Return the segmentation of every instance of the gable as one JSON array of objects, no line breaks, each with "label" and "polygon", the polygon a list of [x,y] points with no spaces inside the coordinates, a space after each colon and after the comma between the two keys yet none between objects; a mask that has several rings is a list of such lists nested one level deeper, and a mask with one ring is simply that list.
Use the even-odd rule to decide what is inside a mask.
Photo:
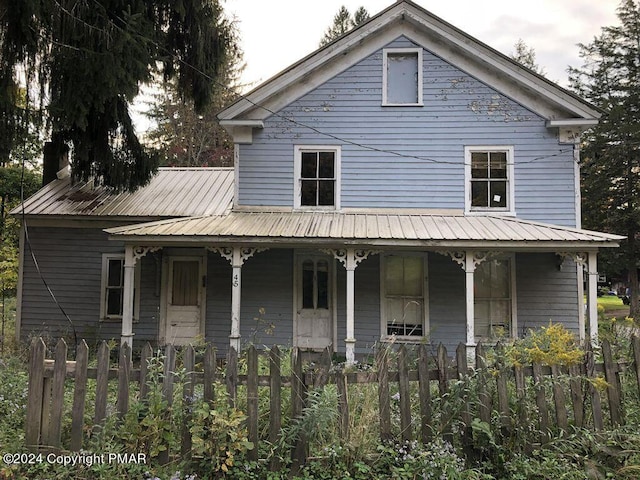
[{"label": "gable", "polygon": [[263,120],[385,46],[400,37],[404,37],[517,102],[549,121],[555,126],[593,124],[600,115],[597,109],[580,98],[519,64],[409,1],[398,2],[341,38],[308,56],[266,82],[223,111],[219,115],[222,124],[232,128],[248,121],[257,122]]}]

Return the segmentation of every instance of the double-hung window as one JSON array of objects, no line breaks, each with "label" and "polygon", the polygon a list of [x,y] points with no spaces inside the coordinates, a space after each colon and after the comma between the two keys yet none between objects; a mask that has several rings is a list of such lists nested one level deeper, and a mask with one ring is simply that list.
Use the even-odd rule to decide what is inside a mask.
[{"label": "double-hung window", "polygon": [[294,164],[296,179],[294,196],[295,200],[295,207],[300,208],[325,209],[338,209],[340,201],[340,147],[322,146],[295,146],[295,160]]},{"label": "double-hung window", "polygon": [[386,106],[420,106],[423,104],[422,81],[423,76],[422,71],[422,48],[390,48],[383,50],[383,75],[382,104]]},{"label": "double-hung window", "polygon": [[427,327],[426,271],[426,262],[424,256],[385,255],[382,259],[382,293],[381,297],[382,303],[382,322],[383,336],[393,336],[410,340],[425,336]]},{"label": "double-hung window", "polygon": [[[103,320],[121,320],[123,313],[124,283],[124,254],[103,254],[102,259],[100,318]],[[138,319],[139,309],[138,295],[140,280],[138,270],[136,267],[134,279],[134,318]]]},{"label": "double-hung window", "polygon": [[466,177],[465,181],[466,207],[466,212],[497,212],[514,214],[514,202],[513,179],[514,173],[513,146],[479,146],[479,147],[465,147],[465,165]]},{"label": "double-hung window", "polygon": [[475,323],[474,327],[476,339],[481,340],[491,339],[502,336],[510,336],[512,331],[513,315],[512,283],[513,275],[513,257],[505,257],[486,260],[476,267],[474,274],[474,301]]}]

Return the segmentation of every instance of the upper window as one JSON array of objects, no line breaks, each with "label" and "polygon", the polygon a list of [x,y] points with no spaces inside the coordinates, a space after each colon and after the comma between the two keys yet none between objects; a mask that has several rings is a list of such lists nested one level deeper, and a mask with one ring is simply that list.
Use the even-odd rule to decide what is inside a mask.
[{"label": "upper window", "polygon": [[333,209],[339,208],[340,176],[340,147],[310,147],[297,146],[295,150],[295,167],[296,177],[295,206],[306,208]]},{"label": "upper window", "polygon": [[513,319],[512,284],[513,273],[512,268],[513,263],[511,257],[486,260],[478,265],[474,273],[474,289],[475,335],[477,340],[482,340],[511,335]]},{"label": "upper window", "polygon": [[421,106],[423,102],[422,87],[422,49],[418,48],[392,48],[394,49],[383,49],[383,77],[382,104],[391,106],[395,105],[402,106]]},{"label": "upper window", "polygon": [[513,188],[513,147],[497,146],[493,147],[465,147],[465,154],[466,178],[465,182],[466,200],[466,212],[478,211],[482,212],[495,211],[510,213],[514,213]]},{"label": "upper window", "polygon": [[389,255],[383,257],[382,270],[382,325],[384,336],[390,336],[405,337],[409,339],[425,336],[427,327],[426,300],[426,264],[424,256],[411,256]]},{"label": "upper window", "polygon": [[[116,319],[118,320],[122,318],[123,310],[124,286],[124,254],[103,254],[102,261],[102,280],[100,314],[100,318],[104,320]],[[135,271],[134,288],[134,318],[137,319],[139,315],[139,307],[138,296],[140,277],[139,279],[138,267]]]}]

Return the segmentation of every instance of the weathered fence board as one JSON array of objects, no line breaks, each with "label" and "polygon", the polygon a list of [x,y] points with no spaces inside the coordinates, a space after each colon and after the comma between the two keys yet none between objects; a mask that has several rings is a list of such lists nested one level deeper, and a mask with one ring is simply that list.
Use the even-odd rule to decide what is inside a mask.
[{"label": "weathered fence board", "polygon": [[[427,443],[437,431],[447,440],[454,441],[453,424],[460,423],[463,427],[455,440],[466,446],[472,445],[471,426],[475,417],[489,424],[497,412],[504,434],[514,429],[517,423],[537,418],[542,443],[554,432],[567,429],[572,425],[602,429],[606,420],[613,425],[624,423],[624,408],[620,387],[620,373],[633,368],[632,377],[640,382],[640,361],[630,365],[619,365],[612,360],[609,344],[602,342],[604,364],[596,364],[592,350],[586,349],[584,365],[567,368],[540,365],[508,367],[500,362],[487,366],[485,346],[477,345],[475,365],[469,366],[465,345],[457,347],[455,366],[442,345],[433,356],[424,344],[412,352],[404,345],[398,349],[394,371],[389,371],[393,352],[389,347],[377,349],[374,370],[360,371],[330,370],[330,350],[323,351],[317,370],[305,372],[302,352],[296,348],[291,351],[291,376],[282,376],[282,355],[278,347],[271,348],[267,357],[269,375],[259,375],[260,353],[252,346],[245,352],[246,362],[239,362],[237,353],[230,351],[224,373],[217,372],[216,353],[210,346],[198,353],[190,346],[181,348],[179,366],[185,373],[177,384],[176,368],[178,353],[172,345],[165,348],[162,373],[149,368],[154,352],[147,344],[140,353],[141,365],[133,369],[129,348],[123,345],[119,350],[117,369],[111,368],[109,346],[103,342],[97,350],[97,368],[88,368],[88,349],[84,341],[78,346],[75,361],[68,361],[66,344],[60,341],[55,350],[55,361],[45,359],[45,346],[41,339],[34,339],[30,351],[26,430],[26,444],[33,448],[57,448],[78,451],[83,447],[85,407],[89,379],[95,379],[94,429],[107,418],[107,399],[109,380],[117,380],[116,412],[121,418],[127,414],[129,398],[146,399],[151,385],[160,385],[164,401],[169,405],[176,399],[183,411],[180,449],[163,452],[158,460],[168,462],[180,455],[187,459],[191,453],[190,413],[197,385],[201,384],[202,399],[216,408],[215,385],[225,385],[230,405],[246,410],[248,438],[255,445],[248,458],[256,459],[261,438],[275,444],[280,440],[283,410],[283,389],[291,389],[290,425],[303,418],[309,388],[322,388],[327,384],[337,385],[337,427],[344,441],[349,437],[350,415],[359,406],[350,402],[349,394],[360,384],[375,384],[377,388],[380,439],[393,439],[394,432],[403,442],[416,438]],[[61,437],[65,408],[65,387],[74,384],[70,440]],[[295,440],[291,453],[294,466],[303,464],[309,451],[308,439],[302,431]],[[391,392],[397,388],[400,429],[393,432],[391,421]],[[531,384],[538,412],[535,417],[523,410]],[[607,397],[603,400],[592,378],[604,372],[606,380]],[[269,411],[261,414],[259,398],[266,391],[269,396]],[[259,421],[268,415],[268,431],[261,434]],[[611,419],[603,419],[601,401],[606,401]],[[633,337],[634,358],[639,358],[640,343]],[[238,396],[239,387],[245,387],[247,404],[237,405],[246,397]],[[276,470],[280,467],[278,459],[273,459],[271,465]],[[476,395],[470,395],[470,385],[477,389]],[[240,373],[240,365],[246,365],[246,373]],[[514,404],[518,406],[513,414],[509,406]],[[174,392],[174,385],[179,385],[183,390]],[[408,368],[414,361],[418,362],[415,369]],[[412,412],[419,412],[419,418],[412,418]],[[590,409],[591,415],[586,414],[583,405]],[[441,409],[435,417],[433,408]]]}]

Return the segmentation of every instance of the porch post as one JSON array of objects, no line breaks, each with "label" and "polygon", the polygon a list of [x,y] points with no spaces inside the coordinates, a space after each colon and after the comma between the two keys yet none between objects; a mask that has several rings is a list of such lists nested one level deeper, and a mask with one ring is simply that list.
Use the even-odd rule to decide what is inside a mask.
[{"label": "porch post", "polygon": [[241,297],[241,269],[245,261],[256,253],[267,250],[267,248],[239,247],[239,246],[230,247],[224,246],[219,247],[207,246],[207,250],[217,253],[231,263],[232,269],[232,288],[231,311],[231,331],[229,336],[230,342],[230,347],[233,347],[239,354],[241,346],[240,321]]},{"label": "porch post", "polygon": [[346,360],[347,364],[353,364],[355,360],[355,345],[356,341],[355,337],[354,318],[354,275],[356,266],[354,249],[348,249],[347,251],[346,266],[346,336],[345,340],[346,356]]},{"label": "porch post", "polygon": [[241,272],[243,260],[240,247],[234,247],[232,257],[232,306],[230,342],[230,347],[234,348],[236,352],[240,352],[241,343],[240,326],[241,291]]},{"label": "porch post", "polygon": [[472,251],[465,251],[465,265],[464,263],[465,279],[466,307],[466,337],[467,355],[475,352],[475,326],[474,295],[474,274],[476,266],[476,262]]},{"label": "porch post", "polygon": [[588,305],[589,333],[591,344],[598,342],[598,325],[597,302],[597,282],[598,278],[597,263],[597,252],[591,250],[588,254],[587,270],[588,274]]},{"label": "porch post", "polygon": [[355,333],[354,296],[355,290],[354,286],[355,282],[355,270],[361,261],[365,260],[370,255],[380,253],[379,251],[350,248],[345,249],[331,250],[322,250],[328,254],[333,255],[336,259],[342,263],[346,271],[346,326],[345,353],[347,365],[355,363]]},{"label": "porch post", "polygon": [[123,309],[122,318],[121,341],[121,345],[128,344],[131,349],[133,345],[133,329],[132,329],[134,305],[134,284],[135,266],[136,260],[134,254],[134,246],[127,245],[125,249],[123,288]]}]

